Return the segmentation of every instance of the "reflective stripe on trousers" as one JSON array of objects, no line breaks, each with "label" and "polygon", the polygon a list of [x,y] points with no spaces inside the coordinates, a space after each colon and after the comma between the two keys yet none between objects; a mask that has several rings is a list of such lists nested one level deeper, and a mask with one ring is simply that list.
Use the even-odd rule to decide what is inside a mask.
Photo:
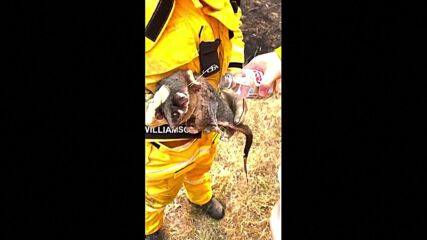
[{"label": "reflective stripe on trousers", "polygon": [[160,144],[160,148],[157,148],[150,143],[146,143],[146,157],[148,160],[146,164],[145,220],[145,234],[147,235],[155,232],[160,228],[163,223],[163,215],[166,205],[172,202],[183,185],[186,190],[186,196],[193,203],[201,205],[207,203],[212,197],[211,181],[209,173],[214,157],[215,158],[218,141],[215,137],[218,133],[202,134],[202,138],[196,140],[190,145],[184,148],[172,149]]}]

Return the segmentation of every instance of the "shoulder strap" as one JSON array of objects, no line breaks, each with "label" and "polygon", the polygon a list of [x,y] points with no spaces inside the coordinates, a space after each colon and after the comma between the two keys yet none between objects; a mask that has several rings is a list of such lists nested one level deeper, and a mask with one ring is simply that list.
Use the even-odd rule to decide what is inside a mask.
[{"label": "shoulder strap", "polygon": [[150,0],[146,2],[145,25],[145,40],[146,52],[150,50],[155,44],[163,32],[172,14],[175,4],[175,0]]}]

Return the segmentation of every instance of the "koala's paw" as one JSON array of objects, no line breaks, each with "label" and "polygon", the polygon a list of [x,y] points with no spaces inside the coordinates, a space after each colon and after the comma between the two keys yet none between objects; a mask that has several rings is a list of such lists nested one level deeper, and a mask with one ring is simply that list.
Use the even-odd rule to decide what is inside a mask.
[{"label": "koala's paw", "polygon": [[188,132],[192,134],[196,134],[200,131],[195,127],[191,126],[188,126],[187,129]]},{"label": "koala's paw", "polygon": [[211,126],[207,126],[203,131],[205,132],[203,133],[209,133],[213,131],[215,131],[215,127]]}]

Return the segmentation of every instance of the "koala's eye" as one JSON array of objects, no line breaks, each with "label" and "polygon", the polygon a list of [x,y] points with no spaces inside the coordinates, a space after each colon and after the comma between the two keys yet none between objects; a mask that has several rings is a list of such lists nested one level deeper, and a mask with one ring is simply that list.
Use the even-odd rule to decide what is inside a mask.
[{"label": "koala's eye", "polygon": [[179,117],[179,113],[177,112],[173,112],[172,115],[173,118],[178,118]]}]

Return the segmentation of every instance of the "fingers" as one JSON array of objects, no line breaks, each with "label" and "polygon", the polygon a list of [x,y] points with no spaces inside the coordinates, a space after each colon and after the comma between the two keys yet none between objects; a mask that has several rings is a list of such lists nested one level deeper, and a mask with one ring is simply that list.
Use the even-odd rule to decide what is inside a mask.
[{"label": "fingers", "polygon": [[165,102],[170,93],[170,91],[166,86],[162,86],[154,95],[153,100],[153,108],[156,109],[164,102]]},{"label": "fingers", "polygon": [[152,127],[153,127],[164,125],[168,123],[161,113],[161,111],[159,111],[153,108],[154,105],[152,100],[146,102],[145,125]]},{"label": "fingers", "polygon": [[265,70],[265,61],[263,61],[263,55],[259,55],[254,58],[247,64],[242,68],[245,69],[253,69],[258,70],[262,72],[266,71]]},{"label": "fingers", "polygon": [[159,116],[159,111],[155,111],[160,107],[161,104],[165,102],[170,93],[170,91],[167,87],[163,86],[153,95],[152,93],[147,93],[147,90],[145,96],[146,100],[145,105],[145,125],[151,126],[155,125],[157,126],[162,125],[167,123],[165,119],[164,120],[160,114]]},{"label": "fingers", "polygon": [[247,106],[246,102],[244,98],[236,98],[235,102],[234,100],[235,105],[234,122],[237,126],[238,125],[244,122],[244,119],[246,115],[247,109],[248,109]]},{"label": "fingers", "polygon": [[264,74],[263,78],[260,84],[259,93],[259,97],[265,97],[267,94],[270,88],[274,83],[277,79],[281,78],[281,61],[275,52],[266,53],[261,55],[256,56],[255,58],[244,67],[244,69],[255,69],[263,72]]},{"label": "fingers", "polygon": [[232,89],[225,88],[227,89],[222,89],[220,93],[222,98],[226,101],[229,106],[232,107],[235,96],[235,95]]},{"label": "fingers", "polygon": [[277,80],[281,78],[281,61],[279,57],[278,57],[276,53],[272,52],[265,55],[266,60],[267,62],[267,66],[262,80],[260,84],[259,95],[264,98],[267,94],[269,90]]},{"label": "fingers", "polygon": [[245,116],[248,109],[246,102],[244,98],[240,98],[233,90],[229,89],[225,89],[220,91],[220,93],[222,97],[230,107],[234,114],[234,123],[237,125],[243,123],[244,121]]},{"label": "fingers", "polygon": [[277,73],[274,72],[269,69],[265,72],[259,87],[259,96],[264,97],[266,96],[270,88],[278,78]]},{"label": "fingers", "polygon": [[154,97],[154,94],[150,91],[146,89],[145,90],[145,100],[146,102]]},{"label": "fingers", "polygon": [[154,108],[153,107],[153,99],[151,99],[145,102],[145,125],[150,125],[155,121],[156,117],[156,113]]}]

